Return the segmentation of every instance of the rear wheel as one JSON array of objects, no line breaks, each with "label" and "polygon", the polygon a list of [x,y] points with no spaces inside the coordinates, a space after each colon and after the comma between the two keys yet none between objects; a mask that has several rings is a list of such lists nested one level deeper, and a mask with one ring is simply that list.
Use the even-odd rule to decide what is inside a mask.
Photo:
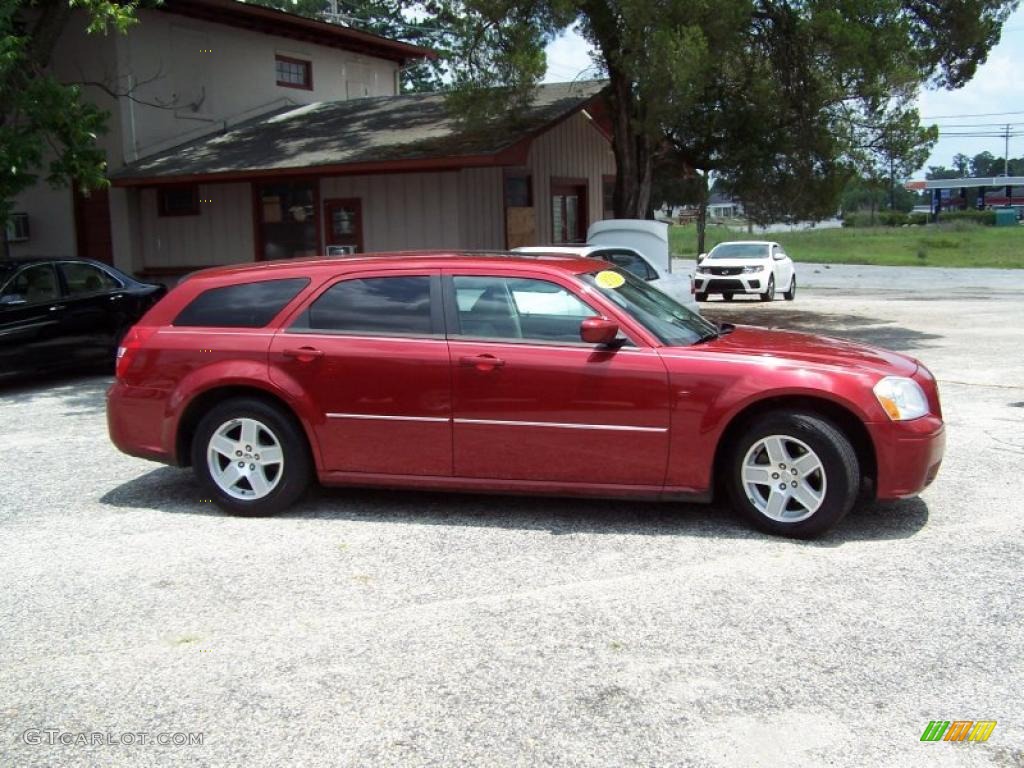
[{"label": "rear wheel", "polygon": [[774,300],[775,294],[775,285],[774,276],[770,276],[769,280],[764,293],[759,294],[760,301],[769,302]]},{"label": "rear wheel", "polygon": [[793,275],[790,285],[789,289],[783,293],[784,299],[787,301],[791,301],[795,299],[797,287],[796,277]]},{"label": "rear wheel", "polygon": [[255,516],[275,514],[287,508],[300,498],[310,484],[311,464],[304,434],[291,416],[275,406],[255,398],[237,398],[218,404],[199,421],[192,444],[192,464],[197,477],[217,504],[232,514]]},{"label": "rear wheel", "polygon": [[832,423],[813,414],[774,412],[761,417],[749,426],[731,448],[728,488],[733,507],[760,529],[775,534],[799,538],[811,538],[822,534],[837,524],[851,509],[857,497],[860,485],[860,469],[856,453],[848,438]]}]

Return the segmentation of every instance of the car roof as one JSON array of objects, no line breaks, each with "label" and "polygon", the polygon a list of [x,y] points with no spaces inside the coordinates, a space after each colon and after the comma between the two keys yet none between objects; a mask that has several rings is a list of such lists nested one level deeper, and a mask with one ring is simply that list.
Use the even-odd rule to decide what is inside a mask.
[{"label": "car roof", "polygon": [[43,256],[30,256],[26,257],[18,257],[10,259],[0,259],[0,268],[5,268],[12,269],[31,264],[40,263],[75,262],[81,262],[107,268],[116,269],[110,265],[91,259],[72,256],[44,257]]},{"label": "car roof", "polygon": [[400,251],[328,257],[324,256],[300,259],[289,259],[214,267],[192,273],[188,278],[220,278],[245,275],[284,276],[338,271],[339,266],[370,267],[377,266],[439,268],[456,266],[472,268],[514,264],[538,266],[574,274],[590,272],[607,266],[604,262],[572,255],[552,253],[530,253],[503,251],[480,251],[431,250],[427,251]]},{"label": "car roof", "polygon": [[732,240],[730,241],[725,241],[718,243],[715,247],[722,245],[761,245],[766,246],[773,245],[777,245],[777,241],[755,240]]}]

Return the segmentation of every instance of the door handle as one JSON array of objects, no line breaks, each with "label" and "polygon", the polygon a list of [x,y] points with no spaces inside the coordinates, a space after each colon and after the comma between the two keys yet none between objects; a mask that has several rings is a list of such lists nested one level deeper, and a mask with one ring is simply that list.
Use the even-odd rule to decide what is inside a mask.
[{"label": "door handle", "polygon": [[501,367],[505,364],[504,360],[488,354],[480,354],[482,355],[468,356],[461,357],[459,361],[461,366],[474,367],[480,371],[489,371]]},{"label": "door handle", "polygon": [[121,299],[124,298],[122,294],[116,294],[118,295],[113,295],[109,297],[109,301],[116,301]]},{"label": "door handle", "polygon": [[286,357],[296,359],[301,362],[310,362],[317,358],[323,357],[324,353],[322,350],[312,347],[306,346],[295,349],[290,348],[282,350],[282,354]]},{"label": "door handle", "polygon": [[49,306],[49,311],[54,312],[52,311],[57,311],[65,309],[65,305],[54,305],[50,307]]}]

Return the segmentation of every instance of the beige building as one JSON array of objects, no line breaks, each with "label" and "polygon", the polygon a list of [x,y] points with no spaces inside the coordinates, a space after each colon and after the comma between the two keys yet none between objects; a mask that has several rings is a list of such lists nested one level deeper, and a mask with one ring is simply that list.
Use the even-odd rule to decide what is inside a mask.
[{"label": "beige building", "polygon": [[109,133],[100,139],[108,158],[112,189],[86,196],[40,185],[17,198],[20,238],[10,244],[11,256],[75,254],[105,261],[138,275],[169,278],[204,266],[333,252],[432,248],[501,248],[512,245],[583,240],[588,224],[605,216],[614,170],[599,82],[541,86],[532,106],[512,119],[482,131],[469,131],[451,118],[440,95],[399,95],[400,68],[431,54],[422,48],[232,0],[166,0],[160,8],[139,10],[140,22],[125,35],[91,36],[84,33],[84,17],[69,25],[56,51],[54,70],[64,82],[84,82],[85,94],[110,112]]}]

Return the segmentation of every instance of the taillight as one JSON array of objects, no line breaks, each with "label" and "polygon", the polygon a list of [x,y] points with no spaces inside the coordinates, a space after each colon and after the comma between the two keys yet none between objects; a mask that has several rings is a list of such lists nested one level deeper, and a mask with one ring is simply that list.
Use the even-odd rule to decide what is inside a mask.
[{"label": "taillight", "polygon": [[117,350],[116,365],[116,375],[118,379],[123,379],[130,368],[135,357],[148,339],[158,330],[155,326],[133,326],[126,334]]}]

